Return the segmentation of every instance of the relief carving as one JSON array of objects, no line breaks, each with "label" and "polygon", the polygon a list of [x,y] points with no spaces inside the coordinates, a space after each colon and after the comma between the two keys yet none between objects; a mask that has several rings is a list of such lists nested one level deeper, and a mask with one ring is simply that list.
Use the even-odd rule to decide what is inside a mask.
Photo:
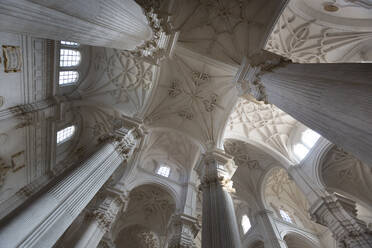
[{"label": "relief carving", "polygon": [[20,47],[16,46],[12,46],[4,45],[2,46],[4,61],[4,72],[8,73],[11,72],[20,72],[22,67],[22,58],[21,51]]}]

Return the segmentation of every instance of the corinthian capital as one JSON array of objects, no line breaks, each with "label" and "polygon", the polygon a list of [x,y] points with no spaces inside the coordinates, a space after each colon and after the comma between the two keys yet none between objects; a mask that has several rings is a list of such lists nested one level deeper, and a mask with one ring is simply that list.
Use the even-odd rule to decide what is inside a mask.
[{"label": "corinthian capital", "polygon": [[249,57],[244,57],[242,63],[238,72],[234,80],[236,87],[239,92],[240,96],[246,95],[250,95],[258,101],[263,101],[267,102],[267,97],[264,85],[261,83],[260,78],[261,75],[272,70],[273,69],[286,63],[282,58],[274,54],[264,51]]},{"label": "corinthian capital", "polygon": [[233,185],[231,179],[237,168],[232,157],[221,150],[214,150],[206,153],[200,163],[196,169],[201,179],[201,188],[207,187],[212,183],[217,183],[227,190],[229,192],[234,192]]}]

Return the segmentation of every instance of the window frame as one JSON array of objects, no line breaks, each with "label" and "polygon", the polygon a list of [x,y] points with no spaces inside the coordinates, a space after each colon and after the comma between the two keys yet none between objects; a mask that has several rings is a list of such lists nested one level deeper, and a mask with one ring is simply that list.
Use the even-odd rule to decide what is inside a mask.
[{"label": "window frame", "polygon": [[[156,171],[156,174],[163,177],[168,178],[169,178],[171,173],[171,169],[170,166],[163,164],[161,165],[160,165]],[[166,173],[163,173],[162,169],[166,169]]]},{"label": "window frame", "polygon": [[[69,41],[63,40],[65,41],[58,41],[59,45],[57,50],[58,52],[58,60],[56,64],[57,72],[57,82],[59,87],[63,87],[77,85],[79,82],[81,74],[79,69],[83,61],[84,57],[79,43],[73,42],[77,44],[62,44],[62,42],[71,42],[73,41]],[[78,64],[73,66],[61,66],[61,53],[62,49],[69,50],[74,50],[78,52],[80,56],[80,59]],[[60,73],[63,72],[77,72],[77,78],[75,81],[67,83],[60,83]]]},{"label": "window frame", "polygon": [[[249,231],[252,227],[252,225],[250,219],[247,214],[243,214],[245,215],[242,215],[240,223],[241,225],[242,230],[244,235],[249,232]],[[245,226],[247,226],[243,223],[247,223],[244,221],[247,220],[249,224],[248,230],[247,228],[245,231]]]},{"label": "window frame", "polygon": [[[74,136],[76,132],[76,128],[77,129],[75,124],[71,124],[73,125],[69,125],[64,127],[60,129],[56,132],[56,144],[57,146],[61,145],[66,142],[72,139]],[[68,136],[63,139],[62,138],[59,142],[58,140],[58,137],[59,133],[64,131],[69,128],[73,128],[72,133]]]}]

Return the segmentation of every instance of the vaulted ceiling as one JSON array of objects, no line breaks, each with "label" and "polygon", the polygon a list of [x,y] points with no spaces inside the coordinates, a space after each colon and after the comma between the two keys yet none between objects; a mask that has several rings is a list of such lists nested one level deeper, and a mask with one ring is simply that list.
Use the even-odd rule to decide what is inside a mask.
[{"label": "vaulted ceiling", "polygon": [[145,119],[145,125],[152,127],[159,127],[172,129],[182,132],[190,138],[195,140],[205,148],[210,146],[214,147],[222,136],[226,120],[234,105],[237,98],[237,92],[233,83],[233,79],[236,72],[237,68],[219,62],[200,55],[178,46],[173,57],[162,61],[158,85]]},{"label": "vaulted ceiling", "polygon": [[354,62],[361,62],[372,61],[372,1],[368,0],[314,0],[310,1],[304,0],[291,0],[279,19],[266,45],[265,49],[288,58],[295,62],[304,63]]}]

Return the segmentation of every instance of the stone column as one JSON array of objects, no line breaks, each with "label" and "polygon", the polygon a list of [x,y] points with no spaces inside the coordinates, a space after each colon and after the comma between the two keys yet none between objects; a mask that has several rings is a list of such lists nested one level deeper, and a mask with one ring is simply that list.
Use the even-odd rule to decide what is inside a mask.
[{"label": "stone column", "polygon": [[199,172],[201,180],[201,187],[203,194],[202,227],[202,248],[212,248],[240,248],[241,245],[238,228],[236,221],[235,211],[230,193],[234,191],[232,187],[232,181],[230,180],[236,169],[233,159],[222,151],[216,149],[215,151],[207,152],[202,161],[197,168]]},{"label": "stone column", "polygon": [[111,229],[112,225],[120,213],[125,211],[129,200],[128,196],[125,196],[124,193],[114,189],[106,189],[105,198],[98,208],[94,210],[87,216],[88,220],[88,225],[84,228],[86,228],[75,245],[72,247],[79,248],[92,248],[97,247],[105,233]]},{"label": "stone column", "polygon": [[356,218],[357,214],[356,206],[355,202],[336,194],[333,194],[322,198],[316,203],[311,206],[310,210],[310,214],[313,220],[317,223],[328,227],[332,233],[340,248],[367,248],[372,247],[372,233],[366,226],[364,222]]},{"label": "stone column", "polygon": [[279,232],[273,219],[273,212],[269,210],[265,209],[264,210],[258,211],[255,216],[257,221],[257,222],[261,228],[262,235],[264,236],[265,240],[265,247],[272,248],[287,248],[287,246],[285,242],[280,236]]},{"label": "stone column", "polygon": [[372,154],[369,149],[372,145],[372,133],[371,129],[372,123],[372,64],[295,64],[283,62],[275,56],[261,58],[262,63],[245,59],[236,79],[238,87],[242,94],[250,94],[258,100],[263,100],[276,106],[338,146],[351,153],[367,164],[372,165]]},{"label": "stone column", "polygon": [[196,218],[183,214],[173,215],[170,225],[170,228],[172,232],[172,236],[168,243],[168,248],[196,248],[194,240],[197,235],[199,231],[200,227]]},{"label": "stone column", "polygon": [[31,202],[25,208],[21,209],[12,216],[5,220],[0,229],[0,247],[52,247],[54,244],[99,190],[117,168],[132,155],[137,143],[138,134],[133,130],[125,135],[120,141],[113,141],[105,144],[93,155],[78,167],[57,178],[55,183],[42,192]]},{"label": "stone column", "polygon": [[49,1],[39,0],[0,0],[0,31],[25,34],[37,37],[55,40],[65,40],[78,42],[83,44],[121,49],[132,50],[153,38],[153,32],[141,7],[133,0],[83,0],[65,1],[53,0]]}]

